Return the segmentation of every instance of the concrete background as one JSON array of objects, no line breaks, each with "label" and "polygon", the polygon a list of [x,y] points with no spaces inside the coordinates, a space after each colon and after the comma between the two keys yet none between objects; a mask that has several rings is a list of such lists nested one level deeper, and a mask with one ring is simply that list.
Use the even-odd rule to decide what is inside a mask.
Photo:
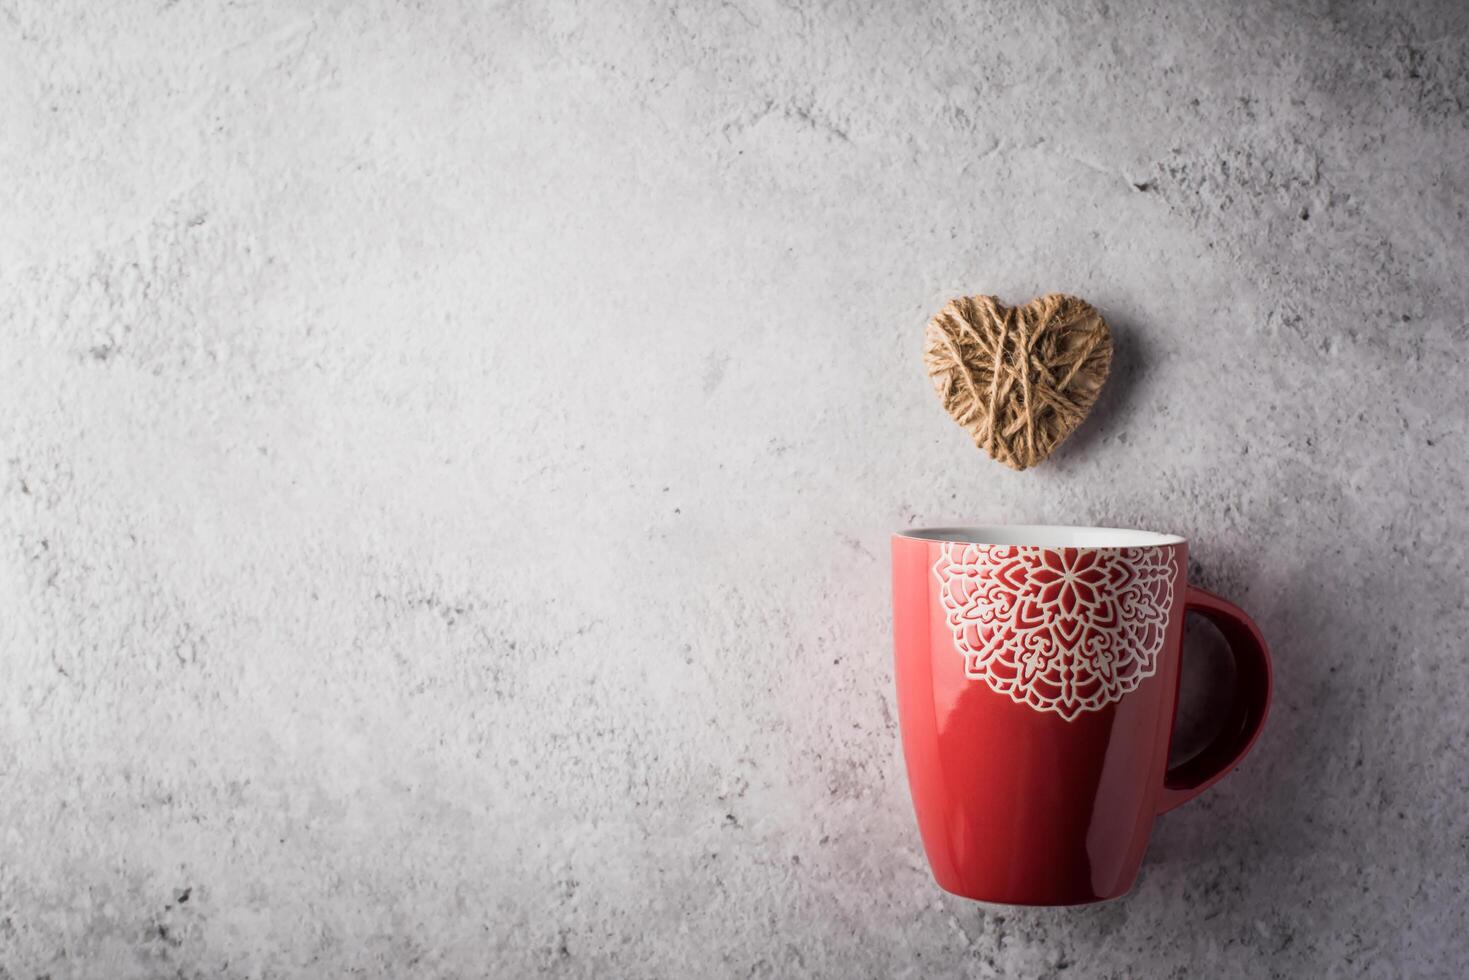
[{"label": "concrete background", "polygon": [[[0,3],[0,977],[293,977],[1464,976],[1469,969],[1469,710],[1466,311],[1469,306],[1469,16],[1461,4],[810,4]],[[893,721],[886,546],[893,527],[961,520],[1109,523],[1183,532],[1194,540],[1194,579],[1243,603],[1275,645],[1279,700],[1259,750],[1209,796],[1160,820],[1137,890],[1120,904],[1070,911],[986,909],[938,892],[918,848]],[[923,323],[952,294],[989,290],[1017,303],[1052,288],[1088,297],[1114,324],[1120,349],[1108,391],[1081,432],[1040,469],[1017,475],[988,460],[942,412],[920,368]],[[1221,671],[1200,653],[1189,686],[1194,715]]]}]

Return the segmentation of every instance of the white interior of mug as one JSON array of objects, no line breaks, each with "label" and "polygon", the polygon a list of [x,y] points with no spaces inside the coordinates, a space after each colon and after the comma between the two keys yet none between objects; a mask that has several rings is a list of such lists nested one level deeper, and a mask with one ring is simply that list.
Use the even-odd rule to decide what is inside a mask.
[{"label": "white interior of mug", "polygon": [[1110,528],[1054,525],[997,525],[991,526],[922,528],[899,531],[898,536],[927,540],[980,544],[1025,546],[1049,548],[1111,548],[1159,546],[1183,543],[1185,539],[1176,535],[1139,530]]}]

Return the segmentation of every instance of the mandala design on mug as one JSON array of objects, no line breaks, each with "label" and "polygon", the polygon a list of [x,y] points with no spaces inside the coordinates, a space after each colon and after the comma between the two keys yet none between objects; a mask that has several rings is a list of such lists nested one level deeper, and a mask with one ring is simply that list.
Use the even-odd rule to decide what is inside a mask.
[{"label": "mandala design on mug", "polygon": [[1156,671],[1173,599],[1177,564],[1173,548],[1054,549],[947,542],[934,568],[947,621],[958,650],[964,655],[966,676],[985,680],[993,690],[1041,711],[1053,711],[1068,721],[1118,700]]}]

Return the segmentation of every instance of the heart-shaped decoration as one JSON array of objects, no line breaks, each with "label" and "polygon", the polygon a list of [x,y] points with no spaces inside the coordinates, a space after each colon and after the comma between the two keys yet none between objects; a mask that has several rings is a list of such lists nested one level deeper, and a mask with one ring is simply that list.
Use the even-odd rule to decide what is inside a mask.
[{"label": "heart-shaped decoration", "polygon": [[1007,307],[993,296],[981,295],[954,299],[929,322],[925,338],[925,367],[947,411],[990,456],[1019,471],[1044,460],[1082,421],[1093,406],[1106,379],[1113,353],[1109,328],[1095,308],[1081,299],[1053,292],[1019,307]]}]

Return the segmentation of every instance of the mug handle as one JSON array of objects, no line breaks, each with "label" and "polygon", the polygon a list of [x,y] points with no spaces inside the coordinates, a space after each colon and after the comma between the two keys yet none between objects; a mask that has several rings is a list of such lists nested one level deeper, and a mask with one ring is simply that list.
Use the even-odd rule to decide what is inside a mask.
[{"label": "mug handle", "polygon": [[1272,668],[1268,648],[1256,624],[1237,606],[1204,590],[1189,585],[1185,601],[1186,611],[1202,614],[1218,628],[1229,645],[1236,666],[1236,688],[1229,716],[1213,741],[1193,757],[1166,772],[1157,812],[1166,812],[1196,797],[1233,769],[1253,746],[1261,730],[1268,711],[1272,688]]}]

